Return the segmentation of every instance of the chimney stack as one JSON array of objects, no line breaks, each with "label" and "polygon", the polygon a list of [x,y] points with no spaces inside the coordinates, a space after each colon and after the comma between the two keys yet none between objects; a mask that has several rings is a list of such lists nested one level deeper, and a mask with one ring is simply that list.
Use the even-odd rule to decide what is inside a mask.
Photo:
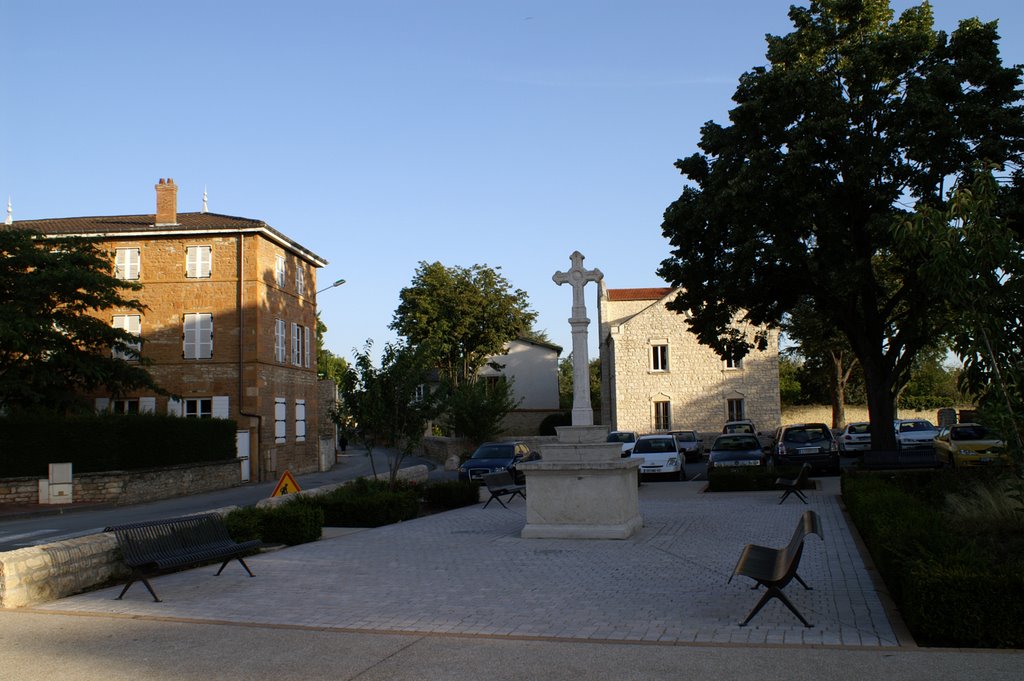
[{"label": "chimney stack", "polygon": [[161,178],[155,187],[156,191],[156,208],[155,225],[172,225],[177,224],[177,187],[171,178],[166,179]]}]

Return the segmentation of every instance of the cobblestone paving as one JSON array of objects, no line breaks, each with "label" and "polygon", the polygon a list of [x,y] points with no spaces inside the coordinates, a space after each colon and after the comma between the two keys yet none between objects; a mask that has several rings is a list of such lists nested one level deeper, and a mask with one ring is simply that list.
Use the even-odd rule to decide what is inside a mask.
[{"label": "cobblestone paving", "polygon": [[[780,506],[775,492],[703,494],[701,483],[648,483],[639,489],[644,528],[627,540],[520,539],[527,506],[519,499],[508,508],[476,506],[254,556],[247,560],[257,577],[250,579],[236,562],[215,578],[216,565],[156,578],[154,586],[165,602],[153,603],[141,583],[133,586],[123,601],[114,600],[120,587],[69,597],[34,609],[386,632],[439,633],[574,640],[866,646],[896,647],[899,643],[840,510],[834,479],[822,481],[825,489],[809,493],[809,507],[791,498]],[[814,627],[805,629],[780,602],[772,600],[747,627],[737,626],[760,597],[745,577],[727,581],[744,544],[785,545],[805,508],[819,512],[826,538],[808,537],[799,571],[811,592],[792,582],[785,592]]]}]

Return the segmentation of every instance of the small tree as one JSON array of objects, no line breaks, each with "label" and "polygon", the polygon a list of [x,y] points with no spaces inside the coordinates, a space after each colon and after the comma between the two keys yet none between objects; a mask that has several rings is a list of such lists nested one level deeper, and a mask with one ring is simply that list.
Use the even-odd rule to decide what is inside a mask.
[{"label": "small tree", "polygon": [[402,462],[421,442],[428,423],[440,413],[440,402],[437,395],[425,389],[431,370],[427,352],[402,344],[387,344],[384,348],[379,369],[375,366],[371,357],[372,341],[367,341],[363,350],[355,354],[354,365],[347,367],[341,386],[342,403],[334,418],[337,423],[348,422],[357,427],[373,465],[372,455],[374,447],[390,445],[396,449],[396,454],[389,457],[389,481],[394,486]]},{"label": "small tree", "polygon": [[[62,413],[86,408],[81,394],[102,388],[117,396],[139,388],[166,394],[153,380],[136,348],[142,341],[128,331],[113,327],[108,319],[96,314],[114,309],[142,311],[141,303],[129,295],[141,287],[136,283],[116,278],[111,271],[111,259],[91,242],[81,239],[48,239],[28,230],[0,228],[0,413],[6,410],[29,410],[42,409]],[[131,363],[123,358],[139,360]]]},{"label": "small tree", "polygon": [[503,376],[494,381],[479,379],[473,382],[464,382],[452,389],[448,397],[445,423],[452,431],[466,437],[476,445],[494,439],[505,431],[502,424],[504,417],[518,406],[512,395],[512,385]]}]

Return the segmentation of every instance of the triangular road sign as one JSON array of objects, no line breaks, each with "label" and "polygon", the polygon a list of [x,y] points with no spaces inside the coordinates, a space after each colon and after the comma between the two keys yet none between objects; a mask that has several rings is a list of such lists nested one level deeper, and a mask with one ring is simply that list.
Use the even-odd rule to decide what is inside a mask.
[{"label": "triangular road sign", "polygon": [[297,492],[301,491],[299,486],[289,471],[287,469],[281,477],[274,490],[271,496],[275,497]]}]

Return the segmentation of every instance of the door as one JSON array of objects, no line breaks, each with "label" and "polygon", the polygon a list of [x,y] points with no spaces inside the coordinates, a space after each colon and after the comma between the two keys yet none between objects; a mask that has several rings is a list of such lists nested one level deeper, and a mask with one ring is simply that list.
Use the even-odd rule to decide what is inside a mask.
[{"label": "door", "polygon": [[250,432],[247,430],[239,430],[236,434],[236,456],[241,460],[240,465],[240,474],[242,482],[249,482],[251,474],[250,467]]}]

